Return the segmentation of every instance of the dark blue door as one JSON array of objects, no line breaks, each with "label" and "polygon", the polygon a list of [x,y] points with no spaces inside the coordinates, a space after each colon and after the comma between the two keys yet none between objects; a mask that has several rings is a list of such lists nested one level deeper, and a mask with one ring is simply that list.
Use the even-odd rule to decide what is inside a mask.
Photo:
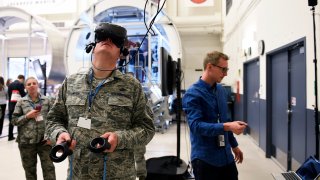
[{"label": "dark blue door", "polygon": [[306,154],[306,112],[306,80],[305,82],[306,76],[306,67],[304,50],[304,46],[293,49],[290,53],[290,64],[291,70],[290,77],[290,98],[292,117],[291,115],[292,138],[292,169],[297,169],[301,163],[305,162]]},{"label": "dark blue door", "polygon": [[245,105],[246,103],[245,114],[245,120],[247,121],[248,125],[248,132],[259,145],[260,143],[259,139],[260,129],[260,102],[259,97],[260,77],[259,60],[257,59],[245,64],[244,71],[245,76],[244,83]]},{"label": "dark blue door", "polygon": [[272,127],[272,144],[274,149],[273,151],[273,155],[280,163],[282,165],[286,168],[287,160],[287,147],[288,133],[287,129],[288,117],[287,111],[288,109],[287,105],[288,101],[288,54],[286,50],[285,52],[281,52],[276,54],[271,57],[271,67],[272,71],[271,75],[272,87],[272,107],[271,105],[272,111],[271,115]]},{"label": "dark blue door", "polygon": [[272,155],[288,170],[296,170],[304,161],[306,157],[306,61],[303,43],[299,42],[291,47],[286,47],[283,51],[279,51],[270,56],[270,62],[271,70],[268,78],[271,78],[270,84],[271,88],[271,93],[269,93],[271,98],[271,108],[270,115],[272,139]]}]

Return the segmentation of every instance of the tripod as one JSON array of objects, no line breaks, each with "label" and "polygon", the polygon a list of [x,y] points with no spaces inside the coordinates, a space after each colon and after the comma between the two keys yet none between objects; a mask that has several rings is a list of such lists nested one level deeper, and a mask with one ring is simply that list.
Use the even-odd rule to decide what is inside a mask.
[{"label": "tripod", "polygon": [[318,3],[314,3],[311,9],[312,13],[313,21],[313,27],[314,45],[314,61],[313,59],[314,64],[315,80],[314,84],[315,98],[314,112],[315,122],[315,126],[316,144],[316,151],[315,158],[318,159],[319,159],[319,120],[318,103],[318,93],[317,70],[317,54],[316,49],[317,51],[316,44],[316,33],[315,16],[315,7],[317,4]]}]

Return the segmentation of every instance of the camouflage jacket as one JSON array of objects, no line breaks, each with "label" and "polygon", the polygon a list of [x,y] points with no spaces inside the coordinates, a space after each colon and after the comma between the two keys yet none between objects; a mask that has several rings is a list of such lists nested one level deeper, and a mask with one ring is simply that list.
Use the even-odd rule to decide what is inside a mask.
[{"label": "camouflage jacket", "polygon": [[[39,97],[40,100],[36,103],[34,103],[31,99],[29,95],[27,95],[20,99],[17,103],[14,110],[12,117],[12,121],[11,123],[16,126],[18,126],[18,134],[17,139],[16,141],[21,144],[33,144],[41,142],[44,138],[45,130],[45,125],[47,117],[47,115],[52,104],[50,103],[52,102],[49,97],[40,94]],[[34,107],[39,104],[41,104],[42,108],[41,109],[41,114],[43,118],[43,121],[37,121],[34,119],[26,119],[25,116],[27,113],[34,109]]]},{"label": "camouflage jacket", "polygon": [[[84,180],[91,179],[102,179],[104,162],[104,158],[102,154],[97,154],[90,152],[87,148],[87,144],[94,138],[98,137],[107,132],[115,132],[118,136],[118,143],[114,152],[106,154],[107,158],[106,164],[107,166],[107,179],[135,180],[135,166],[133,150],[134,146],[139,145],[145,145],[151,140],[154,135],[155,131],[152,117],[153,115],[149,107],[142,88],[139,82],[132,76],[123,74],[117,70],[113,72],[111,76],[107,78],[105,82],[95,96],[92,102],[91,109],[89,113],[88,99],[90,88],[94,91],[100,82],[92,77],[92,69],[87,72],[74,74],[65,79],[59,92],[58,97],[48,115],[48,122],[46,128],[46,132],[51,138],[54,145],[56,141],[57,135],[62,132],[68,132],[77,142],[75,150],[72,156],[72,178]],[[79,127],[77,124],[80,117],[87,117],[91,119],[91,129]]]}]

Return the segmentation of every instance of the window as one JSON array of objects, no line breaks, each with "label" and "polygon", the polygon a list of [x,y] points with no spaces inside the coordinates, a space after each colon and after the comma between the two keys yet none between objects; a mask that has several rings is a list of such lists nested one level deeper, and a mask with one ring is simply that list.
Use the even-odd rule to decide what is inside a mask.
[{"label": "window", "polygon": [[26,62],[26,58],[15,58],[9,57],[8,60],[8,78],[10,78],[14,80],[18,78],[17,77],[19,74],[26,75],[26,68],[27,64]]}]

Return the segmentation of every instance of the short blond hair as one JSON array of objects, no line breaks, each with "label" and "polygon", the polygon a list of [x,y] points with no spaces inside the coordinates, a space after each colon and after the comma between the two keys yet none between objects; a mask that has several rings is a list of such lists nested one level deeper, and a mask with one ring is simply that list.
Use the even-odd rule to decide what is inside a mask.
[{"label": "short blond hair", "polygon": [[36,81],[38,85],[38,81],[35,77],[31,76],[27,78],[24,83],[25,83],[25,86],[27,84],[28,80],[32,79],[36,80]]},{"label": "short blond hair", "polygon": [[229,60],[229,57],[225,54],[221,52],[215,51],[207,53],[206,57],[204,58],[203,65],[204,70],[206,69],[206,65],[210,63],[214,65],[217,65],[219,61],[220,58],[223,58],[225,60]]}]

